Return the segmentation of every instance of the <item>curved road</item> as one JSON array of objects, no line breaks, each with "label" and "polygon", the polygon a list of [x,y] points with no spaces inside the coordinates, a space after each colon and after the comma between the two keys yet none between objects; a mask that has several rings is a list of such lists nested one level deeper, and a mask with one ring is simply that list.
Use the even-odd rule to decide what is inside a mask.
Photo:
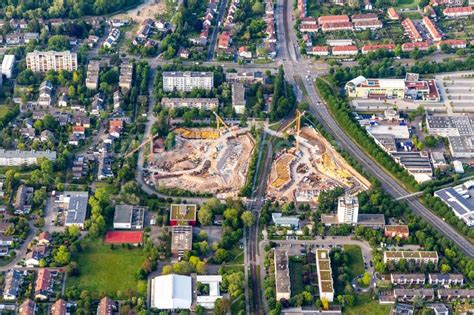
[{"label": "curved road", "polygon": [[[294,50],[293,41],[295,36],[288,33],[294,33],[291,24],[291,17],[288,13],[292,10],[290,1],[279,0],[278,4],[287,8],[282,11],[286,12],[286,16],[283,20],[283,24],[288,42],[286,49],[283,53],[290,57],[291,61],[283,62],[288,81],[294,82],[293,73],[309,73],[311,80],[303,80],[308,94],[307,100],[310,105],[310,112],[315,115],[327,130],[336,138],[340,145],[354,157],[355,157],[361,166],[379,180],[383,187],[392,197],[397,198],[411,194],[405,189],[393,178],[364,152],[352,138],[348,136],[345,132],[337,123],[321,100],[313,84],[313,79],[318,76],[313,71],[309,70],[308,61],[298,59]],[[421,216],[430,224],[442,234],[451,240],[463,250],[469,257],[474,258],[474,246],[447,223],[433,213],[417,200],[406,200],[412,211]]]}]

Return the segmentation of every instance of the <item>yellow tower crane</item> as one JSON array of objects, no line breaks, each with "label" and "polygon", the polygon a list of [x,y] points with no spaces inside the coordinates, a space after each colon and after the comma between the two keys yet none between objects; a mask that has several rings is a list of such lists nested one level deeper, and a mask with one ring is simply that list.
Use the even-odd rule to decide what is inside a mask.
[{"label": "yellow tower crane", "polygon": [[150,143],[150,149],[148,157],[148,165],[150,165],[152,161],[154,152],[154,138],[155,138],[159,135],[157,134],[153,135],[150,135],[147,140],[146,140],[143,142],[136,148],[131,151],[127,154],[126,153],[125,158],[127,158],[134,154],[136,152],[149,143]]},{"label": "yellow tower crane", "polygon": [[213,113],[215,115],[216,119],[216,128],[220,137],[220,131],[221,123],[235,138],[236,136],[236,135],[233,131],[225,122],[214,110]]},{"label": "yellow tower crane", "polygon": [[291,120],[285,127],[280,130],[281,133],[293,125],[293,123],[296,123],[296,138],[295,136],[296,144],[296,152],[299,152],[299,139],[301,128],[301,118],[305,115],[305,111],[301,112],[298,110],[297,109],[295,119]]}]

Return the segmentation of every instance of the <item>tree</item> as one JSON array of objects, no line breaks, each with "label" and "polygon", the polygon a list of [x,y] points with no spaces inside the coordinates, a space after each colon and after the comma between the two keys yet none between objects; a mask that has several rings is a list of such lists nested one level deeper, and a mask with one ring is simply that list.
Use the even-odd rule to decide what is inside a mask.
[{"label": "tree", "polygon": [[256,219],[252,212],[250,211],[244,211],[241,216],[242,221],[245,226],[249,227],[253,225]]},{"label": "tree", "polygon": [[48,40],[48,48],[52,50],[58,51],[62,51],[70,49],[70,44],[69,37],[62,35],[52,35]]},{"label": "tree", "polygon": [[437,138],[432,135],[429,135],[425,137],[425,145],[430,148],[437,147],[435,146],[439,143],[438,142]]},{"label": "tree", "polygon": [[56,252],[53,259],[58,265],[62,266],[67,265],[70,261],[70,253],[66,246],[62,245],[61,245]]},{"label": "tree", "polygon": [[175,135],[173,132],[169,132],[167,136],[164,143],[167,151],[173,150],[172,149],[175,145],[176,144]]},{"label": "tree", "polygon": [[227,288],[229,293],[231,297],[235,299],[236,298],[242,294],[244,286],[244,273],[242,272],[236,272],[227,275],[224,277]]},{"label": "tree", "polygon": [[223,298],[220,298],[216,300],[214,306],[214,314],[217,315],[226,315],[230,307],[230,303],[227,299]]},{"label": "tree", "polygon": [[198,219],[200,224],[204,226],[205,225],[211,225],[212,223],[213,216],[212,209],[204,204],[205,205],[202,205],[198,212]]}]

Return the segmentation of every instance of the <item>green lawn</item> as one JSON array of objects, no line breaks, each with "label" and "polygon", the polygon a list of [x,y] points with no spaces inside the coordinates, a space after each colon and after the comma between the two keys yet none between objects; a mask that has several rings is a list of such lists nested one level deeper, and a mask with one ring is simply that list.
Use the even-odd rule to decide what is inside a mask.
[{"label": "green lawn", "polygon": [[294,261],[290,259],[289,265],[290,277],[291,291],[291,295],[294,296],[300,293],[304,290],[303,283],[303,272],[302,274],[303,267],[303,263],[295,261]]},{"label": "green lawn", "polygon": [[8,113],[9,109],[9,107],[5,105],[0,105],[0,118],[2,118]]},{"label": "green lawn", "polygon": [[418,4],[419,4],[419,0],[399,0],[397,5],[396,8],[417,8]]},{"label": "green lawn", "polygon": [[73,260],[77,262],[80,270],[80,277],[67,277],[67,287],[71,287],[75,286],[81,290],[88,290],[96,295],[103,293],[115,298],[117,291],[124,291],[129,288],[135,292],[140,291],[139,294],[146,294],[146,283],[143,289],[143,283],[140,283],[140,290],[137,290],[139,282],[135,277],[136,272],[141,266],[146,256],[141,249],[129,249],[118,247],[113,250],[107,245],[102,245],[101,240],[86,240],[81,243],[85,247],[83,251],[73,256]]},{"label": "green lawn", "polygon": [[374,315],[388,315],[391,307],[388,305],[382,305],[378,303],[378,301],[372,299],[370,295],[356,295],[356,302],[354,306],[350,307],[344,307],[343,312],[344,314],[351,315],[369,314]]},{"label": "green lawn", "polygon": [[349,268],[351,273],[351,278],[364,273],[365,271],[362,254],[361,249],[359,246],[355,245],[344,245],[344,251],[349,254],[350,258]]}]

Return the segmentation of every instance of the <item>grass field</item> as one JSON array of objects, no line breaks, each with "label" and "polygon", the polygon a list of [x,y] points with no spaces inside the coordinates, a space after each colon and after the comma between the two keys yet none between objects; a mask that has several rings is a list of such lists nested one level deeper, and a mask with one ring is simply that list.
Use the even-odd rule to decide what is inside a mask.
[{"label": "grass field", "polygon": [[354,306],[350,307],[344,307],[344,314],[351,315],[369,314],[374,315],[389,315],[391,306],[387,305],[382,305],[378,303],[378,301],[372,299],[370,295],[356,295],[356,302]]},{"label": "grass field", "polygon": [[291,290],[291,295],[294,296],[300,293],[304,290],[303,283],[303,273],[302,275],[303,264],[300,262],[298,262],[290,260],[289,265],[290,276]]},{"label": "grass field", "polygon": [[396,8],[401,8],[405,9],[410,8],[417,8],[418,4],[419,4],[419,0],[399,0],[397,5]]},{"label": "grass field", "polygon": [[[67,282],[67,287],[75,286],[81,290],[88,290],[96,294],[104,293],[111,297],[115,297],[118,290],[123,292],[129,288],[136,293],[139,282],[136,280],[135,275],[137,271],[141,266],[145,258],[144,252],[140,249],[129,249],[118,247],[113,250],[108,246],[102,244],[101,240],[85,240],[82,244],[87,248],[79,254],[74,255],[73,260],[78,262],[80,273],[80,277],[68,277]],[[139,294],[146,294],[146,288],[143,292],[139,292]],[[141,283],[141,290],[137,291],[143,291],[143,287]]]},{"label": "grass field", "polygon": [[359,246],[355,245],[344,245],[344,251],[349,254],[350,258],[349,268],[351,273],[351,278],[364,273],[365,271],[362,254],[361,249]]}]

